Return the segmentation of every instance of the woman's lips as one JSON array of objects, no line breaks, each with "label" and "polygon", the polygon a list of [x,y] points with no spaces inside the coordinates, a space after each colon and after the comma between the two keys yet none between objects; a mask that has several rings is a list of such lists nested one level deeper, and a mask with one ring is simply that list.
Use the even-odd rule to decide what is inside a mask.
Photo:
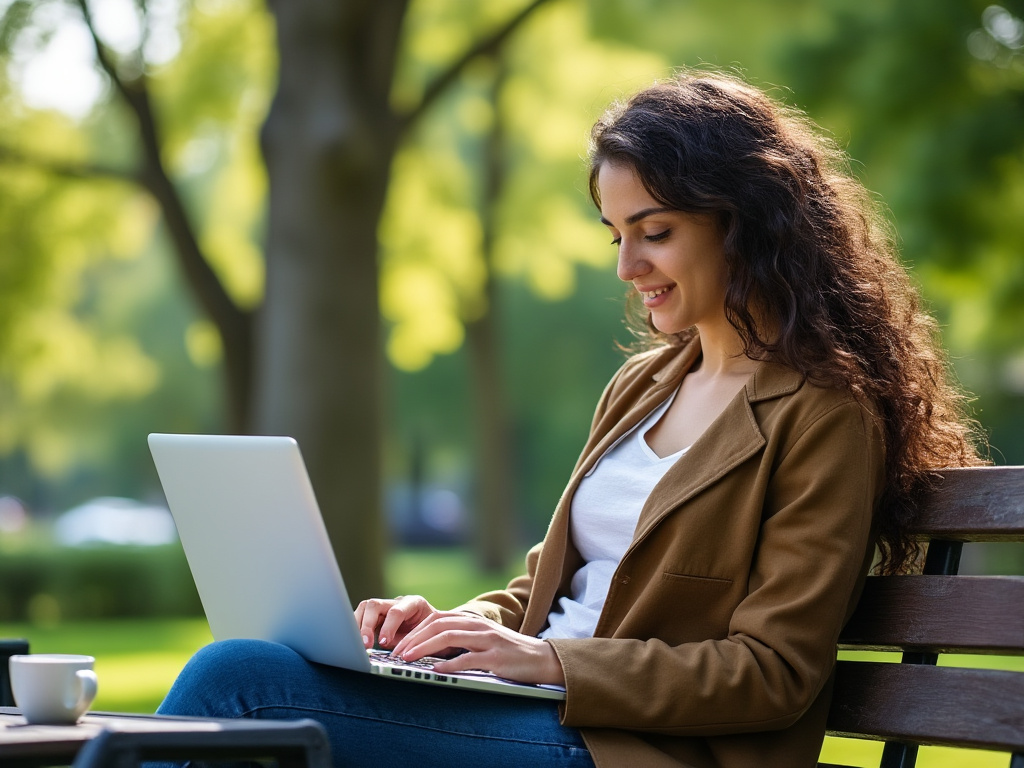
[{"label": "woman's lips", "polygon": [[673,285],[668,285],[640,291],[645,307],[650,308],[655,308],[666,302],[671,292],[676,287]]}]

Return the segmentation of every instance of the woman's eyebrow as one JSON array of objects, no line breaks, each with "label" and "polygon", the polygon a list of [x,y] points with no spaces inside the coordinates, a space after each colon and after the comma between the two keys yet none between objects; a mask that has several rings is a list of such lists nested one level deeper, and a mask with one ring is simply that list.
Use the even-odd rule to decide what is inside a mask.
[{"label": "woman's eyebrow", "polygon": [[[637,212],[628,216],[625,220],[625,225],[632,225],[651,215],[668,212],[673,212],[674,209],[667,207],[651,207]],[[599,221],[606,226],[614,226],[602,215]]]}]

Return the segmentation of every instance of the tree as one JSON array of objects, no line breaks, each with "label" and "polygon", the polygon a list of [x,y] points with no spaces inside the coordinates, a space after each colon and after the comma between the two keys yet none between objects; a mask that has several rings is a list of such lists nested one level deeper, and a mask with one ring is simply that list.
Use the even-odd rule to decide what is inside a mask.
[{"label": "tree", "polygon": [[[601,387],[618,360],[610,334],[564,318],[534,337],[531,319],[570,311],[567,300],[579,287],[582,270],[604,269],[614,284],[613,253],[584,190],[587,129],[606,101],[666,70],[666,62],[657,55],[589,40],[586,3],[564,2],[549,7],[495,56],[479,60],[418,126],[416,140],[405,145],[394,168],[383,228],[383,310],[389,324],[388,351],[392,363],[402,371],[416,371],[463,345],[459,360],[472,384],[459,406],[471,405],[472,427],[461,435],[460,449],[469,455],[477,563],[497,573],[537,532],[537,518],[547,519],[592,413],[589,396],[568,406],[559,396],[563,384]],[[576,329],[575,349],[589,348],[604,364],[595,375],[590,365],[562,366],[554,354],[559,337],[570,328]],[[524,397],[524,381],[545,367],[541,359],[565,373],[558,383]],[[586,295],[615,328],[621,311],[603,295]],[[537,304],[558,303],[551,311],[510,299],[521,283]],[[446,430],[433,415],[420,413],[416,423],[430,422],[435,447]],[[532,336],[533,354],[516,361],[512,348]],[[446,405],[435,400],[430,408],[440,411]],[[460,420],[448,411],[443,422]]]},{"label": "tree", "polygon": [[498,296],[495,269],[499,206],[507,171],[508,156],[505,150],[504,117],[499,106],[500,93],[507,74],[507,64],[499,54],[490,61],[494,72],[489,99],[495,106],[489,129],[484,137],[481,166],[482,186],[479,202],[482,240],[481,248],[485,269],[482,293],[485,309],[474,319],[465,323],[472,389],[476,399],[475,412],[477,462],[475,536],[478,563],[486,572],[501,573],[507,568],[515,529],[514,497],[513,445],[506,385],[501,364],[502,345],[498,323],[497,300]]},{"label": "tree", "polygon": [[[245,122],[245,110],[239,108],[239,79],[261,77],[246,47],[261,49],[251,32],[259,33],[258,24],[232,24],[245,9],[233,8],[216,20],[227,23],[196,29],[209,19],[195,13],[184,19],[185,32],[214,44],[205,49],[188,45],[170,64],[157,65],[147,59],[148,14],[139,14],[141,31],[132,50],[116,50],[102,40],[87,1],[36,3],[17,0],[6,9],[0,27],[4,50],[10,49],[19,37],[28,37],[36,17],[68,5],[77,8],[94,47],[96,61],[108,80],[116,107],[82,121],[76,151],[68,151],[68,142],[34,142],[24,129],[17,138],[6,137],[0,156],[9,166],[29,168],[80,183],[105,179],[122,185],[122,194],[132,186],[145,190],[158,207],[183,276],[200,308],[216,327],[224,360],[226,426],[230,431],[246,431],[251,373],[252,339],[252,291],[239,290],[224,257],[222,244],[201,244],[207,228],[190,197],[189,180],[174,177],[171,168],[187,152],[199,126],[210,123]],[[199,79],[188,69],[201,69],[210,47],[219,47],[222,55],[239,54],[230,66],[216,67],[216,76]],[[168,93],[168,83],[190,83]],[[42,20],[40,34],[52,34]],[[234,46],[224,38],[227,32],[234,35]],[[214,115],[218,108],[226,114]]]},{"label": "tree", "polygon": [[[270,3],[278,27],[279,87],[261,136],[271,187],[266,248],[266,298],[257,312],[236,302],[202,247],[196,213],[190,212],[166,164],[159,109],[155,106],[145,48],[149,17],[140,4],[141,35],[134,51],[118,53],[101,38],[87,0],[75,0],[94,44],[97,61],[131,116],[139,154],[127,167],[5,152],[9,160],[40,165],[65,175],[106,176],[141,185],[158,203],[186,283],[221,336],[230,430],[290,434],[299,440],[353,599],[382,592],[379,470],[380,392],[382,385],[381,331],[378,301],[377,232],[394,153],[416,122],[478,56],[495,52],[545,0],[533,0],[501,21],[437,73],[414,102],[396,109],[390,100],[408,4],[403,0],[326,4],[310,0]],[[33,5],[16,0],[4,14],[3,37],[11,40],[28,23]]]},{"label": "tree", "polygon": [[[0,466],[2,492],[22,494],[31,505],[45,504],[50,498],[42,484],[29,478],[29,466],[38,474],[55,474],[67,470],[76,456],[75,442],[91,432],[94,421],[73,406],[87,401],[95,413],[125,398],[137,398],[152,392],[158,380],[158,368],[127,329],[106,327],[96,312],[85,318],[75,307],[90,302],[89,288],[79,278],[97,264],[97,244],[116,262],[122,262],[144,244],[152,217],[147,205],[118,182],[100,182],[87,191],[80,183],[53,184],[52,174],[21,162],[11,162],[9,155],[0,179],[0,443],[0,456],[11,456],[12,471]],[[26,110],[17,92],[4,80],[0,86],[0,146],[20,145],[30,152],[59,145],[70,159],[86,154],[87,143],[73,121],[59,114]],[[89,458],[94,466],[110,454],[110,442],[95,440]],[[0,67],[7,64],[6,40],[0,38]],[[67,164],[68,171],[79,171],[80,164]]]},{"label": "tree", "polygon": [[261,313],[255,424],[260,431],[292,433],[302,445],[332,539],[354,600],[384,591],[380,568],[383,539],[380,515],[380,442],[382,370],[377,250],[377,234],[393,158],[401,140],[421,116],[477,57],[497,50],[544,0],[534,0],[473,45],[435,77],[412,106],[397,111],[390,102],[406,5],[405,0],[370,0],[330,5],[314,0],[275,0],[270,4],[278,23],[278,45],[281,55],[279,88],[262,134],[271,188],[267,256],[267,292]]}]

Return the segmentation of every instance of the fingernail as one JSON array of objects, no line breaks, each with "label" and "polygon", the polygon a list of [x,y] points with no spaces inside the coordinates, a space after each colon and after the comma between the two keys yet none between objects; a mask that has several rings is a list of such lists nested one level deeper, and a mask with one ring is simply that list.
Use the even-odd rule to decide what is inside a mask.
[{"label": "fingernail", "polygon": [[364,646],[369,646],[370,644],[370,640],[368,636],[366,635],[362,635],[362,639]]},{"label": "fingernail", "polygon": [[380,636],[380,643],[382,646],[387,645],[389,639],[384,636]]}]

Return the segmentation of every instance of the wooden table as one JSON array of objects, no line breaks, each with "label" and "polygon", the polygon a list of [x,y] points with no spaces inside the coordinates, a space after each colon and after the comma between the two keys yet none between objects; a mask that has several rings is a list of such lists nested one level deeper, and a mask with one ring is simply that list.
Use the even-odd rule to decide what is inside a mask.
[{"label": "wooden table", "polygon": [[75,726],[29,725],[16,708],[0,707],[0,764],[6,768],[23,768],[74,764],[75,768],[117,768],[139,765],[142,760],[231,759],[275,759],[281,768],[330,768],[330,752],[326,733],[316,721],[223,720],[96,712],[88,714]]}]

